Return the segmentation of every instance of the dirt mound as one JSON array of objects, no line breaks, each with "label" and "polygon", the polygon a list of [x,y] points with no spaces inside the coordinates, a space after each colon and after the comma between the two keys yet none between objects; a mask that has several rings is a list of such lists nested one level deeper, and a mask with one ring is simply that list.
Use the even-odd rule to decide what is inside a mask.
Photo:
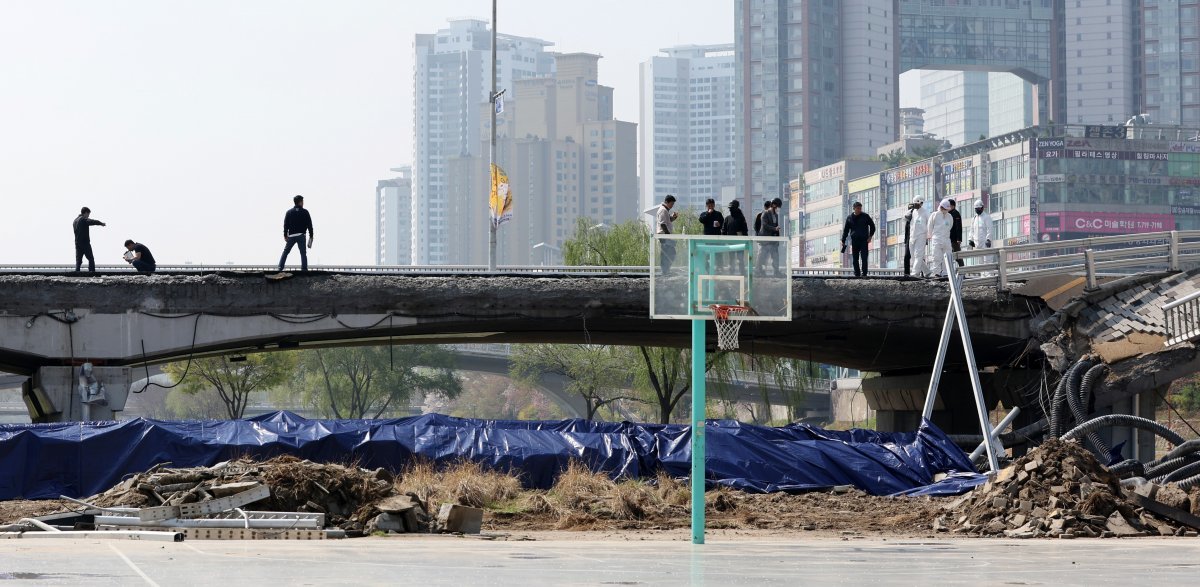
[{"label": "dirt mound", "polygon": [[[1183,535],[1191,532],[1191,528],[1165,517],[1155,515],[1143,508],[1132,490],[1123,489],[1119,479],[1108,471],[1091,453],[1075,442],[1051,439],[998,473],[995,479],[946,505],[946,512],[934,521],[934,530],[972,535],[1022,538],[1049,537],[1105,537],[1151,535]],[[1171,490],[1163,489],[1165,497]]]}]

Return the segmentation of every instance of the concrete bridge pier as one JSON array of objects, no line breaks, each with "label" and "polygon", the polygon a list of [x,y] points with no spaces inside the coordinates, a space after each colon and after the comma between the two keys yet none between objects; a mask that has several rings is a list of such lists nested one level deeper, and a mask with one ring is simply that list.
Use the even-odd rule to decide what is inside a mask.
[{"label": "concrete bridge pier", "polygon": [[[912,431],[918,427],[930,380],[930,373],[900,375],[884,374],[879,377],[864,379],[862,384],[869,406],[877,412],[876,428],[881,431]],[[969,375],[964,372],[946,372],[941,377],[932,419],[935,424],[948,434],[981,435]],[[1028,405],[1021,395],[1037,392],[1041,371],[1022,369],[1002,369],[980,374],[986,408],[990,411],[1002,402],[1005,406]]]},{"label": "concrete bridge pier", "polygon": [[[1122,442],[1126,443],[1121,451],[1123,458],[1134,458],[1146,463],[1156,458],[1155,450],[1156,438],[1154,434],[1127,427],[1107,427],[1097,433],[1109,450]],[[1160,397],[1166,395],[1169,384],[1158,389],[1118,399],[1112,405],[1097,408],[1091,417],[1112,414],[1129,414],[1154,420]]]},{"label": "concrete bridge pier", "polygon": [[38,368],[33,377],[22,386],[22,397],[29,411],[31,420],[35,423],[110,420],[116,419],[113,413],[123,411],[132,382],[132,374],[130,367],[92,367],[92,379],[98,384],[103,386],[103,392],[98,400],[86,403],[80,387],[80,366],[49,366]]}]

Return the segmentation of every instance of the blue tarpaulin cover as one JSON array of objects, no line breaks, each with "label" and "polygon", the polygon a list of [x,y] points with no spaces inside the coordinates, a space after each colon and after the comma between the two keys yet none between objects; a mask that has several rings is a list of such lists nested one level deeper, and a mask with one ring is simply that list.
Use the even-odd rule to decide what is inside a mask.
[{"label": "blue tarpaulin cover", "polygon": [[[433,414],[390,420],[309,420],[288,412],[277,412],[237,421],[166,421],[142,419],[112,422],[0,425],[0,499],[83,497],[103,492],[129,475],[168,461],[174,467],[208,466],[237,457],[268,458],[285,454],[322,462],[357,462],[361,467],[399,470],[418,457],[443,464],[467,458],[495,470],[519,472],[526,487],[548,489],[572,458],[613,477],[651,477],[663,471],[674,477],[686,477],[690,470],[690,426],[598,422],[576,419],[557,421],[512,421],[465,419]],[[965,473],[928,490],[932,495],[966,491],[978,476],[964,453],[928,420],[912,433],[884,433],[866,430],[832,431],[801,424],[778,427],[755,426],[725,419],[707,422],[707,482],[755,492],[800,492],[850,484],[876,496],[912,492],[931,485],[936,472]]]}]

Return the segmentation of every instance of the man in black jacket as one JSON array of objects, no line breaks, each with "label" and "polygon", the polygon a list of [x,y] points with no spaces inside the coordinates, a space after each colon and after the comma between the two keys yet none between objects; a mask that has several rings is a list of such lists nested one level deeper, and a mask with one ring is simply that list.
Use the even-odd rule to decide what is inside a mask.
[{"label": "man in black jacket", "polygon": [[725,219],[721,212],[715,209],[715,202],[713,198],[707,198],[705,204],[706,210],[700,213],[699,220],[702,225],[703,234],[713,236],[721,235],[723,226]]},{"label": "man in black jacket", "polygon": [[[963,226],[961,215],[956,208],[956,200],[953,198],[949,198],[951,206],[949,212],[953,219],[953,225],[951,229],[951,235],[950,239],[953,252],[959,252],[961,249]],[[961,267],[965,265],[962,259],[957,259],[957,264]]]},{"label": "man in black jacket", "polygon": [[89,272],[95,272],[95,262],[90,240],[90,226],[106,226],[106,224],[98,220],[90,219],[90,211],[89,207],[83,207],[80,214],[73,222],[76,262],[76,272],[80,271],[83,258],[87,257]]},{"label": "man in black jacket", "polygon": [[294,207],[288,210],[284,218],[283,234],[286,244],[279,263],[279,271],[282,272],[288,256],[293,246],[298,246],[302,262],[302,270],[307,271],[307,254],[304,241],[305,233],[309,233],[307,247],[312,248],[314,232],[310,214],[304,207],[304,197],[298,194],[293,199]]},{"label": "man in black jacket", "polygon": [[852,213],[846,218],[841,239],[841,252],[845,254],[846,246],[845,242],[848,235],[850,238],[854,272],[855,277],[866,276],[868,264],[868,246],[876,231],[876,226],[869,214],[865,213],[860,202],[854,202],[852,206]]}]

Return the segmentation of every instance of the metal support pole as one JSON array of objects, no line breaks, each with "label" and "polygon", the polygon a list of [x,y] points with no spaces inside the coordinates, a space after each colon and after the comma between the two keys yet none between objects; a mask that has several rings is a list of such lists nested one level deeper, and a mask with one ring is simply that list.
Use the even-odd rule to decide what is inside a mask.
[{"label": "metal support pole", "polygon": [[1094,252],[1091,248],[1084,250],[1085,260],[1086,282],[1086,290],[1091,291],[1098,289],[1095,267]]},{"label": "metal support pole", "polygon": [[923,419],[931,419],[941,375],[944,367],[945,358],[948,351],[949,343],[953,328],[955,317],[953,301],[949,301],[939,345],[939,349],[936,356],[929,387],[922,414]]},{"label": "metal support pole", "polygon": [[[994,429],[995,436],[1001,434],[1011,423],[1020,412],[1019,406],[1014,406],[1012,410],[1000,421]],[[986,447],[986,442],[981,442],[968,457],[972,462],[982,454]]]},{"label": "metal support pole", "polygon": [[706,406],[705,366],[706,356],[706,320],[694,319],[692,323],[692,370],[691,385],[692,389],[691,480],[691,524],[693,544],[703,544],[705,535],[705,428]]},{"label": "metal support pole", "polygon": [[[491,40],[491,88],[489,96],[489,101],[491,105],[490,124],[489,165],[489,197],[495,177],[493,169],[496,162],[496,149],[497,133],[496,129],[497,115],[496,110],[497,88],[497,0],[492,0]],[[494,219],[489,219],[490,232],[489,237],[488,270],[495,271],[497,267],[497,226]]]},{"label": "metal support pole", "polygon": [[1169,271],[1180,271],[1179,253],[1180,241],[1180,237],[1178,231],[1170,231],[1169,250]]},{"label": "metal support pole", "polygon": [[951,297],[958,323],[960,333],[967,362],[981,430],[987,445],[988,460],[992,476],[999,471],[997,440],[994,435],[987,413],[969,331],[965,309],[962,300],[960,284],[958,280],[957,267],[952,255],[948,253],[943,261],[950,277]]},{"label": "metal support pole", "polygon": [[998,276],[998,290],[1003,291],[1007,289],[1007,254],[1003,247],[1002,247],[997,250]]}]

